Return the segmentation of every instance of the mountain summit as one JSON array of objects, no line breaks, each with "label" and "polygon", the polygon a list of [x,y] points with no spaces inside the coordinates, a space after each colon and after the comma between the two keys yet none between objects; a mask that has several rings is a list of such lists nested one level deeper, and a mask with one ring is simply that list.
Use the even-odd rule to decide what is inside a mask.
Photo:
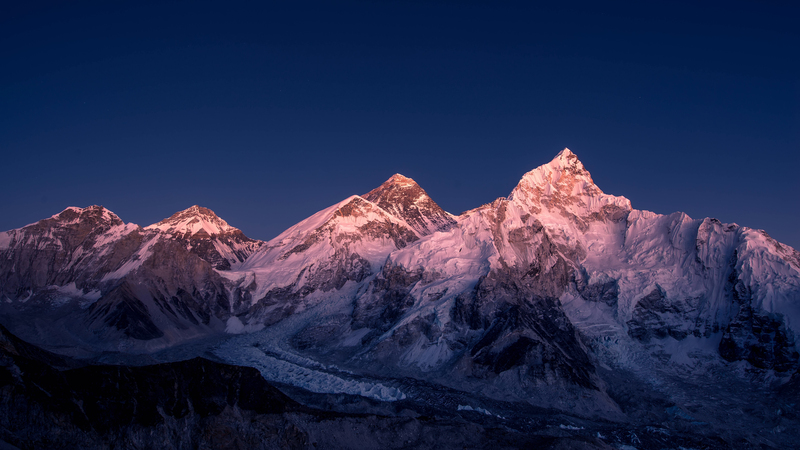
[{"label": "mountain summit", "polygon": [[399,174],[395,174],[377,188],[376,188],[361,197],[375,204],[388,213],[403,220],[421,236],[427,235],[437,231],[445,230],[455,223],[453,217],[432,200],[424,190],[412,179]]},{"label": "mountain summit", "polygon": [[240,263],[261,246],[262,242],[249,238],[240,230],[231,226],[208,208],[195,205],[171,216],[155,224],[148,226],[144,230],[156,230],[169,236],[173,239],[182,242],[188,250],[210,263],[215,268],[221,270],[230,270],[232,264]]},{"label": "mountain summit", "polygon": [[186,238],[197,239],[207,238],[218,235],[231,233],[239,230],[228,225],[228,223],[219,217],[210,209],[196,205],[181,211],[155,224],[148,226],[147,229],[156,229]]},{"label": "mountain summit", "polygon": [[526,173],[509,196],[509,200],[540,216],[540,221],[546,224],[566,226],[575,226],[584,231],[590,222],[611,215],[618,217],[632,209],[630,202],[627,198],[605,194],[593,181],[590,174],[575,154],[566,147],[550,162]]}]

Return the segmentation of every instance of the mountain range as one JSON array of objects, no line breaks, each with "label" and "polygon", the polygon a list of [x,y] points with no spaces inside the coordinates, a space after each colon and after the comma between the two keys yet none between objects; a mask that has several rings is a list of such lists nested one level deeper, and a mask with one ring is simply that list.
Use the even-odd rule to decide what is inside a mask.
[{"label": "mountain range", "polygon": [[456,216],[441,209],[414,180],[397,174],[365,195],[355,195],[310,216],[269,241],[252,240],[207,209],[196,205],[148,227],[127,223],[103,207],[71,208],[26,227],[0,233],[0,322],[16,336],[48,350],[89,363],[137,365],[209,356],[218,361],[257,368],[265,379],[309,399],[315,394],[363,397],[381,403],[403,402],[493,418],[523,433],[522,419],[549,413],[571,418],[559,430],[585,437],[581,445],[650,448],[681,443],[712,448],[788,448],[797,440],[800,318],[800,253],[762,231],[710,219],[693,219],[681,212],[665,215],[634,209],[628,199],[603,193],[574,153],[566,148],[551,161],[525,174],[509,195]]}]

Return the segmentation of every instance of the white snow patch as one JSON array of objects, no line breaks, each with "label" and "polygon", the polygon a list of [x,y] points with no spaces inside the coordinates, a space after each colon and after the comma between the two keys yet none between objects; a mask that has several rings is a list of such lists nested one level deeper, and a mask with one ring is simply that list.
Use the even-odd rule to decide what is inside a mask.
[{"label": "white snow patch", "polygon": [[484,408],[478,407],[474,407],[470,405],[458,405],[457,408],[458,411],[472,411],[499,418],[504,419],[502,416],[495,414]]}]

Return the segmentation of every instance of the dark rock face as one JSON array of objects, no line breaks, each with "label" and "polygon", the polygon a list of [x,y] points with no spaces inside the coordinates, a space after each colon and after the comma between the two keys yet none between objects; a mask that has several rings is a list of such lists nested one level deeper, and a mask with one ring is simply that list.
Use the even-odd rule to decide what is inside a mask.
[{"label": "dark rock face", "polygon": [[209,325],[212,317],[226,318],[229,313],[229,300],[224,280],[214,271],[209,263],[190,252],[178,242],[170,240],[157,241],[151,248],[152,254],[138,269],[125,277],[86,310],[86,322],[96,335],[112,340],[119,339],[111,330],[118,330],[125,337],[141,341],[156,339],[164,336],[163,328],[185,330],[194,327],[199,329]]},{"label": "dark rock face", "polygon": [[[800,356],[796,350],[794,341],[787,332],[783,318],[779,315],[771,315],[755,311],[752,305],[752,293],[749,287],[739,279],[739,275],[736,270],[732,269],[728,281],[728,288],[733,306],[737,311],[735,315],[723,330],[723,336],[719,345],[719,355],[727,361],[747,361],[755,367],[763,369],[773,369],[780,372],[797,369]],[[735,252],[731,264],[734,268],[738,256]]]},{"label": "dark rock face", "polygon": [[691,317],[696,310],[700,299],[688,299],[678,302],[672,302],[667,299],[665,292],[657,285],[651,292],[640,299],[634,308],[631,320],[627,322],[629,336],[646,343],[652,338],[660,339],[670,336],[680,341],[692,333],[699,335],[700,331],[695,326],[695,322]]},{"label": "dark rock face", "polygon": [[396,174],[380,186],[364,195],[363,198],[376,204],[391,215],[402,219],[412,227],[421,236],[427,235],[437,231],[443,231],[455,224],[455,220],[433,201],[421,187],[411,179],[398,174]]},{"label": "dark rock face", "polygon": [[576,281],[576,288],[581,297],[588,301],[597,302],[601,302],[612,307],[617,304],[619,292],[619,286],[617,280],[612,279],[602,282],[588,284],[588,276],[584,273]]},{"label": "dark rock face", "polygon": [[796,368],[800,356],[794,348],[794,344],[787,334],[782,318],[756,314],[749,305],[743,305],[735,318],[725,329],[719,347],[719,354],[727,361],[736,361],[745,360],[757,368],[766,369],[772,369],[782,372]]},{"label": "dark rock face", "polygon": [[[77,289],[87,291],[97,288],[104,275],[115,270],[135,253],[145,238],[145,233],[139,228],[123,232],[123,222],[114,214],[98,205],[82,209],[70,208],[55,216],[17,230],[9,231],[10,239],[9,248],[0,251],[0,296],[13,300],[36,295],[50,286],[61,286],[74,282]],[[102,258],[97,257],[98,252],[104,253]]]},{"label": "dark rock face", "polygon": [[574,328],[561,309],[556,298],[535,296],[514,285],[503,284],[495,277],[485,277],[476,287],[474,294],[460,296],[452,312],[454,320],[481,332],[481,338],[468,350],[473,362],[473,374],[484,378],[489,371],[498,374],[513,368],[520,368],[522,376],[528,378],[535,383],[545,383],[557,380],[587,388],[598,389],[598,380],[591,362]]},{"label": "dark rock face", "polygon": [[133,339],[144,340],[154,339],[163,336],[163,332],[154,324],[146,306],[135,294],[132,287],[126,282],[111,291],[91,307],[88,318],[90,325],[95,324],[91,327],[101,333],[107,327],[112,327]]},{"label": "dark rock face", "polygon": [[324,292],[341,289],[347,281],[361,282],[371,274],[371,265],[367,260],[356,253],[346,254],[340,251],[335,254],[333,260],[339,262],[339,264],[325,264],[315,270],[308,279],[307,285],[312,288],[324,291]]},{"label": "dark rock face", "polygon": [[409,294],[414,285],[422,279],[422,272],[411,272],[400,266],[387,262],[378,276],[370,283],[366,294],[357,299],[353,313],[353,328],[369,327],[380,333],[388,330],[400,319],[404,312],[414,305],[415,301],[414,297]]}]

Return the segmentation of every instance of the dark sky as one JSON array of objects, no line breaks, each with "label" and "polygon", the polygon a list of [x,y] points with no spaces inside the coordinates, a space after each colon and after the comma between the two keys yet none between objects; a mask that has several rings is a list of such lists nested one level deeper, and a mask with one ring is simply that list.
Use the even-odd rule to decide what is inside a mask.
[{"label": "dark sky", "polygon": [[769,231],[777,239],[800,249],[800,9],[795,2],[709,2],[553,3],[546,7],[525,3],[446,1],[217,2],[141,2],[115,2],[24,2],[24,9],[0,9],[0,230],[17,228],[59,212],[67,206],[104,205],[128,222],[148,225],[196,203],[208,207],[253,238],[268,239],[302,219],[350,195],[367,192],[397,172],[413,178],[444,208],[456,214],[508,194],[525,172],[549,161],[565,146],[576,152],[604,192],[628,197],[635,208],[665,213],[681,210],[696,218],[709,216]]}]

